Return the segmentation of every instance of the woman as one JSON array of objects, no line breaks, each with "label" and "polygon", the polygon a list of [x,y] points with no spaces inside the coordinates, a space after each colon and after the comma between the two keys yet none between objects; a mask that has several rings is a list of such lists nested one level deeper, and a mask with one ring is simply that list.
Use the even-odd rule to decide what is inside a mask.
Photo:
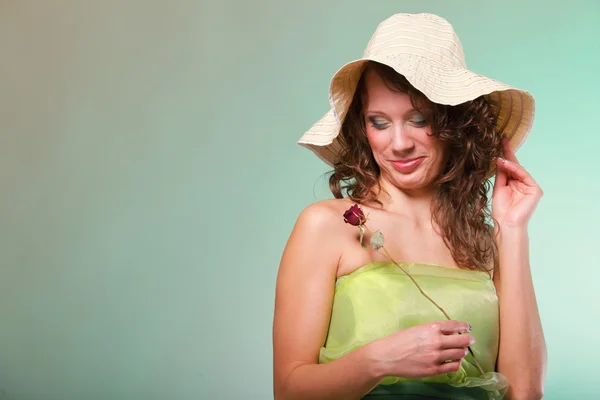
[{"label": "woman", "polygon": [[[335,74],[330,87],[331,110],[299,142],[335,168],[329,182],[335,199],[316,202],[302,211],[286,246],[278,274],[273,332],[275,399],[425,399],[538,399],[542,397],[546,350],[529,267],[527,224],[543,192],[513,154],[530,131],[534,113],[534,99],[527,93],[466,70],[460,42],[448,21],[431,14],[397,14],[380,23],[362,58],[347,64]],[[360,246],[377,230],[386,237],[385,251]],[[488,205],[488,179],[495,173],[490,212]],[[349,220],[360,215],[360,229],[366,228],[365,239]],[[440,304],[450,318],[433,305]]]}]

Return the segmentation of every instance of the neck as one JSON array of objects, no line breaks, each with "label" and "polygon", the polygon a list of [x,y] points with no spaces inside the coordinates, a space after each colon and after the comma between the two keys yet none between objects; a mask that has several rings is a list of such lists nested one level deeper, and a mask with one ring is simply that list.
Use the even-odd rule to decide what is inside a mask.
[{"label": "neck", "polygon": [[377,198],[383,203],[383,208],[388,211],[399,214],[406,215],[418,222],[427,223],[431,221],[431,205],[436,193],[436,188],[432,187],[410,190],[400,189],[386,180],[380,179],[382,191]]}]

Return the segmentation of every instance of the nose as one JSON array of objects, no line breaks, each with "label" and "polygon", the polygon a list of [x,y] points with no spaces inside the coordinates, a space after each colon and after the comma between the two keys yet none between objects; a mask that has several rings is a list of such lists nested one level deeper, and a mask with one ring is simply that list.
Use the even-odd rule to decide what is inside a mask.
[{"label": "nose", "polygon": [[414,149],[415,144],[413,139],[408,129],[404,125],[398,124],[394,126],[393,132],[392,143],[392,148],[394,152],[401,153],[408,153]]}]

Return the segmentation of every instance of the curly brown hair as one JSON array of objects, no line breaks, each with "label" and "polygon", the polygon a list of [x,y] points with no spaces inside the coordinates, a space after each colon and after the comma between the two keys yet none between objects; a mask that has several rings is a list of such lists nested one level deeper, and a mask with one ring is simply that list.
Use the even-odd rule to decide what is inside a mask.
[{"label": "curly brown hair", "polygon": [[409,95],[414,108],[420,111],[431,126],[432,134],[446,145],[446,161],[436,182],[437,194],[432,204],[432,219],[440,228],[444,240],[457,264],[465,268],[487,271],[498,263],[498,255],[491,223],[491,213],[488,202],[488,194],[492,186],[488,179],[492,163],[501,153],[501,136],[496,127],[496,110],[483,96],[469,102],[454,106],[442,105],[431,102],[402,76],[389,67],[375,62],[368,62],[359,81],[358,86],[338,137],[343,147],[329,179],[330,190],[336,198],[344,198],[344,191],[350,199],[360,204],[379,203],[378,196],[382,189],[379,180],[380,171],[367,140],[365,122],[363,111],[366,100],[365,76],[367,71],[374,71],[380,76],[389,88]]}]

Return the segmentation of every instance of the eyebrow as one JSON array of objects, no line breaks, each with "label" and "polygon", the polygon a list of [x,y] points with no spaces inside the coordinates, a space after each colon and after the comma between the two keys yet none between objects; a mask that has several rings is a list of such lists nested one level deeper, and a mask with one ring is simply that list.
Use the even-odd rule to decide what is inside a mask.
[{"label": "eyebrow", "polygon": [[[366,111],[365,109],[365,114],[371,113],[376,114],[381,114],[386,115],[388,114],[384,112],[379,110],[374,109],[374,110],[367,109]],[[408,114],[416,112],[418,113],[422,113],[422,112],[414,108],[411,108],[404,113],[405,115]]]}]

